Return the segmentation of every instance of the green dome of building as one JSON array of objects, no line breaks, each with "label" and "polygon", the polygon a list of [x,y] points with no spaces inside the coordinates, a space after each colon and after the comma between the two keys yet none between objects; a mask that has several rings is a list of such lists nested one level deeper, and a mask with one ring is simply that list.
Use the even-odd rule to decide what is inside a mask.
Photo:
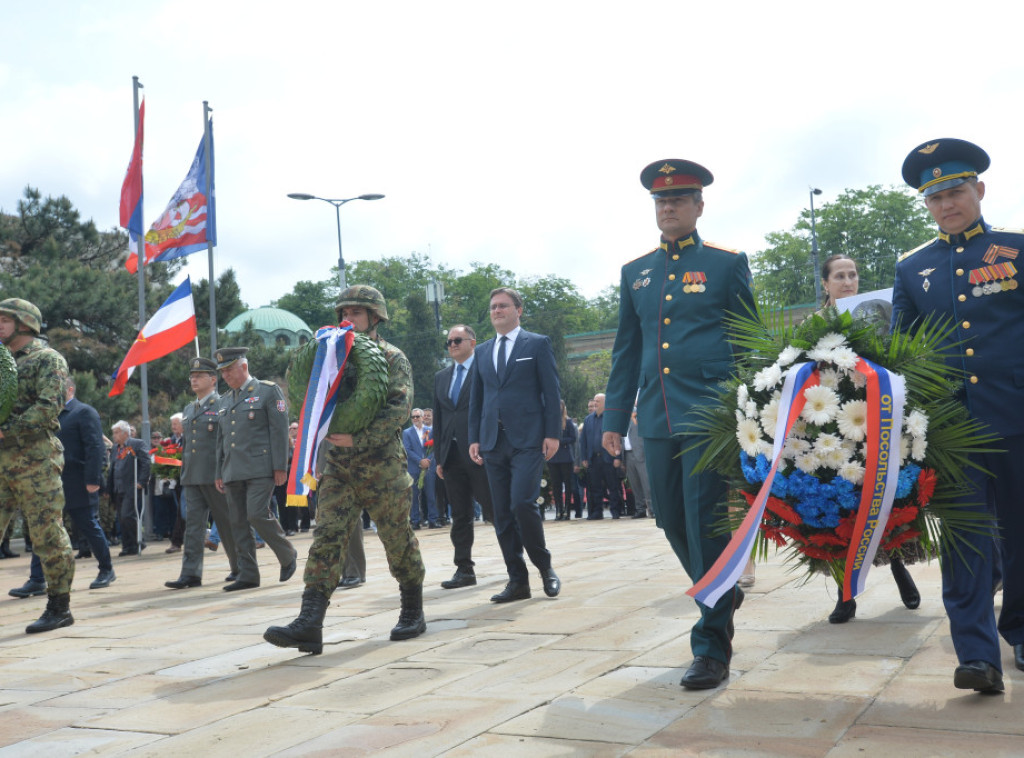
[{"label": "green dome of building", "polygon": [[279,345],[288,349],[297,348],[312,339],[313,334],[309,327],[302,319],[290,312],[282,309],[267,306],[243,312],[231,320],[223,329],[229,333],[239,333],[244,330],[247,322],[252,322],[253,328],[262,340],[266,347],[274,347]]}]

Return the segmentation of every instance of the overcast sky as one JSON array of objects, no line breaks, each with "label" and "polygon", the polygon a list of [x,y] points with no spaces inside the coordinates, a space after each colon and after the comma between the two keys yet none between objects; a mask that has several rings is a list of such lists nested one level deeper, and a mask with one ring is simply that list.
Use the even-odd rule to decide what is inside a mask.
[{"label": "overcast sky", "polygon": [[[618,281],[618,267],[658,243],[652,202],[637,180],[643,165],[662,158],[694,159],[715,173],[699,228],[704,238],[752,253],[764,247],[764,234],[791,227],[808,203],[808,187],[821,187],[825,203],[847,188],[899,184],[902,159],[919,142],[948,135],[976,141],[993,157],[984,209],[990,223],[1024,226],[1023,57],[1020,51],[1021,10],[1012,2],[642,2],[531,0],[516,2],[207,2],[0,2],[4,43],[0,50],[0,209],[11,214],[27,184],[47,195],[65,195],[103,230],[117,226],[119,193],[133,140],[131,76],[139,75],[146,96],[145,219],[147,227],[161,213],[192,161],[202,130],[202,100],[214,108],[219,242],[215,272],[235,268],[245,302],[259,307],[288,292],[299,279],[325,279],[337,258],[334,209],[325,203],[291,201],[289,191],[336,197],[383,192],[381,201],[350,203],[341,210],[346,261],[422,252],[460,271],[477,262],[500,264],[523,276],[571,278],[587,297]],[[194,255],[189,268],[194,280],[207,276],[205,255]]]}]

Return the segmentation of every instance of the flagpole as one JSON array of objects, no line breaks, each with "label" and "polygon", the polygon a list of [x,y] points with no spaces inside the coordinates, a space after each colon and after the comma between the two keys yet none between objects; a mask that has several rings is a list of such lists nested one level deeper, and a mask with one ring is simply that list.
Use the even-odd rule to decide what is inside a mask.
[{"label": "flagpole", "polygon": [[[212,142],[212,118],[209,114],[213,111],[208,105],[208,101],[203,100],[204,134],[204,148],[206,156],[205,177],[205,193],[207,200],[207,208],[208,230],[212,228],[215,234],[215,213],[214,192],[212,179],[214,158]],[[209,238],[209,230],[207,234],[208,241],[209,295],[211,357],[217,352],[217,327],[215,297],[215,289],[213,243]]]},{"label": "flagpole", "polygon": [[[141,330],[146,322],[145,259],[145,236],[144,232],[137,241],[138,253],[138,292],[139,314],[139,329]],[[140,368],[142,422],[141,427],[141,439],[148,440],[150,433],[150,426],[148,400],[148,376],[147,367],[144,363]],[[139,120],[139,90],[143,88],[137,76],[133,76],[134,133],[138,134]],[[139,218],[145,219],[143,211],[144,194],[143,183],[140,187]],[[140,178],[140,185],[144,179]]]}]

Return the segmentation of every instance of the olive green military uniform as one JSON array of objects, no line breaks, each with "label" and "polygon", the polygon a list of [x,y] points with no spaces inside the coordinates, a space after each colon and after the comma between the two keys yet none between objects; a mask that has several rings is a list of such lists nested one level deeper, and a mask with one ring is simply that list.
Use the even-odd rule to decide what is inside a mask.
[{"label": "olive green military uniform", "polygon": [[354,446],[350,448],[328,445],[324,474],[318,486],[317,524],[304,573],[304,584],[329,598],[339,583],[351,535],[354,529],[361,528],[361,512],[365,508],[377,526],[377,532],[384,546],[391,573],[402,587],[422,585],[425,573],[418,542],[408,519],[408,506],[412,481],[406,470],[406,459],[400,433],[410,417],[413,386],[411,366],[402,351],[378,337],[377,342],[389,365],[389,387],[385,405],[369,427],[353,435]]},{"label": "olive green military uniform", "polygon": [[276,384],[251,378],[239,390],[230,390],[221,397],[218,409],[216,478],[223,481],[227,496],[237,554],[238,581],[259,584],[259,569],[255,557],[255,542],[250,529],[250,524],[276,555],[283,568],[295,561],[296,551],[271,513],[270,504],[274,486],[274,470],[288,471],[288,415],[283,393]]},{"label": "olive green military uniform", "polygon": [[35,551],[41,559],[43,571],[51,595],[64,595],[70,592],[75,567],[71,544],[62,522],[64,499],[61,473],[63,466],[63,447],[56,435],[59,429],[58,417],[65,404],[65,385],[70,374],[64,358],[37,337],[13,353],[19,374],[17,397],[9,418],[0,428],[4,436],[0,443],[0,535],[19,509],[23,510]]}]

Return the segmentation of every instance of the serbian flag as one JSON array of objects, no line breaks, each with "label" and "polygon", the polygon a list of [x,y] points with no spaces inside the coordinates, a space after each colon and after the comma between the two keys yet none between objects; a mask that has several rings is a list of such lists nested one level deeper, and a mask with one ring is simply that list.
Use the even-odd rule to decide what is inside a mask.
[{"label": "serbian flag", "polygon": [[175,350],[184,346],[197,337],[197,330],[190,279],[186,277],[185,281],[177,287],[139,333],[114,377],[114,384],[108,395],[112,397],[121,394],[135,367],[167,355]]},{"label": "serbian flag", "polygon": [[[203,250],[216,243],[214,183],[213,179],[212,120],[211,122],[210,181],[208,186],[206,177],[207,157],[205,146],[205,136],[200,142],[198,150],[186,177],[173,196],[165,210],[145,235],[146,263],[165,262]],[[126,264],[128,271],[134,273],[138,265],[137,250],[130,254]]]},{"label": "serbian flag", "polygon": [[343,321],[338,327],[322,326],[315,335],[316,351],[304,401],[300,411],[299,426],[287,488],[286,502],[288,506],[306,506],[309,492],[316,489],[316,466],[319,447],[328,434],[328,429],[337,401],[337,394],[343,374],[345,364],[355,338],[351,322]]},{"label": "serbian flag", "polygon": [[142,212],[143,208],[143,147],[145,99],[139,107],[139,121],[132,156],[122,186],[120,200],[120,225],[129,232],[130,259],[137,256],[138,240],[143,234]]}]

